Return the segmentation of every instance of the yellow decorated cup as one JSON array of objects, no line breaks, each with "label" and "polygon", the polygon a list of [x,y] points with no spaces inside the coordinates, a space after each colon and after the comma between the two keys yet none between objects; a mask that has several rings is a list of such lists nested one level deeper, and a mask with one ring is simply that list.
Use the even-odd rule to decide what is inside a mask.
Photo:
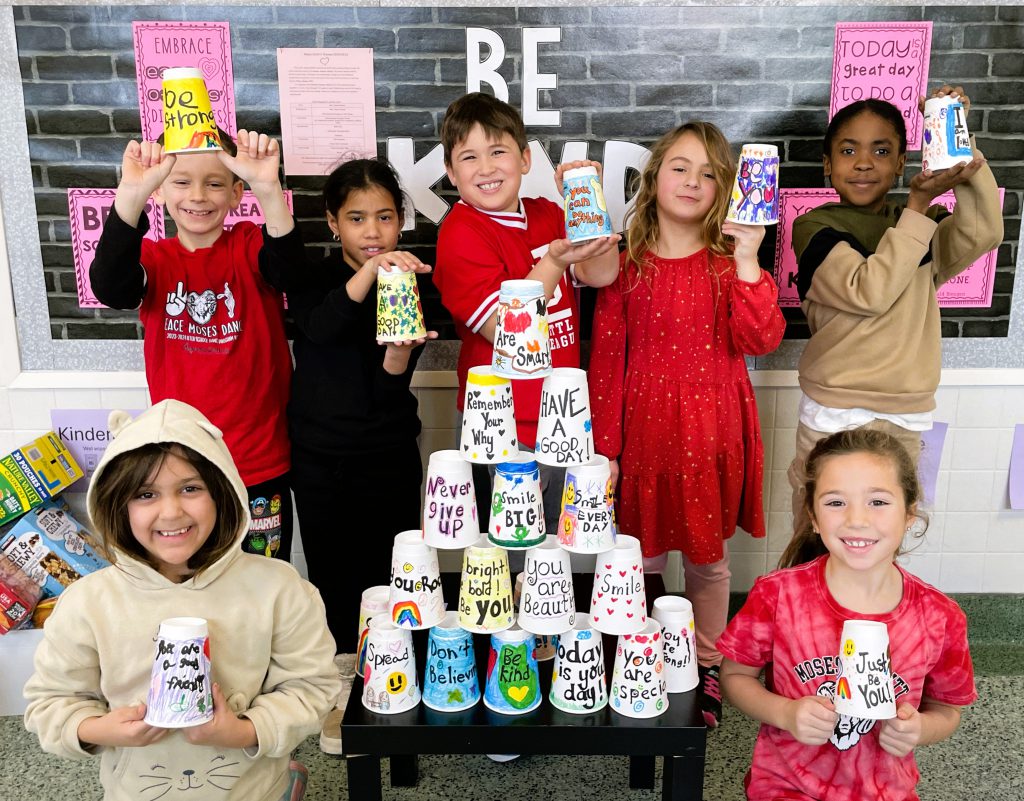
[{"label": "yellow decorated cup", "polygon": [[191,152],[221,149],[217,125],[211,106],[209,96],[201,70],[194,68],[168,68],[163,73],[164,126],[164,148],[167,153]]}]

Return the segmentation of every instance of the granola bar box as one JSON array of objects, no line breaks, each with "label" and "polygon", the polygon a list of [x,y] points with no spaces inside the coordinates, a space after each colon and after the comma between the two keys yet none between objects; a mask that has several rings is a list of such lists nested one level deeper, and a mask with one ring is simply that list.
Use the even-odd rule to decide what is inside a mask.
[{"label": "granola bar box", "polygon": [[58,436],[52,431],[30,443],[0,458],[0,526],[5,524],[54,497],[83,476],[83,472]]}]

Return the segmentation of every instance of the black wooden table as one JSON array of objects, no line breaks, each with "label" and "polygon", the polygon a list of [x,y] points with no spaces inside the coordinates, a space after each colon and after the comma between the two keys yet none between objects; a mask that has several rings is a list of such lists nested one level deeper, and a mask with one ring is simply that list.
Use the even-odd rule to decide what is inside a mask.
[{"label": "black wooden table", "polygon": [[[362,681],[357,675],[343,717],[341,732],[347,763],[349,798],[355,801],[379,801],[381,797],[381,757],[390,757],[391,786],[414,787],[418,780],[418,754],[468,754],[505,753],[559,755],[617,755],[630,757],[629,786],[635,789],[654,789],[655,756],[663,756],[663,800],[668,801],[702,801],[706,730],[694,691],[669,695],[669,709],[660,716],[648,719],[631,719],[611,710],[611,706],[589,715],[572,715],[553,708],[548,699],[553,661],[540,662],[540,682],[544,700],[539,708],[524,715],[502,715],[489,710],[481,701],[472,708],[458,713],[435,712],[421,703],[409,711],[391,715],[374,714],[361,705]],[[485,683],[490,635],[473,635],[481,692]],[[575,574],[574,580],[579,610],[588,610],[591,575]],[[428,631],[413,632],[419,676],[423,675]],[[654,598],[665,593],[661,577],[653,574],[647,581],[648,609],[652,608]],[[457,597],[458,574],[443,575],[444,593],[451,606]],[[609,686],[617,638],[603,634]]]}]

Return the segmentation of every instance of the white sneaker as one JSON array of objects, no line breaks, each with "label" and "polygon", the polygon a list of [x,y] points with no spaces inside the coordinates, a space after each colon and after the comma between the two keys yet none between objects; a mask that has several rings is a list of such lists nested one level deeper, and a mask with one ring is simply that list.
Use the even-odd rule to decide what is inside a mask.
[{"label": "white sneaker", "polygon": [[487,757],[493,761],[500,763],[506,763],[520,758],[521,754],[486,754]]}]

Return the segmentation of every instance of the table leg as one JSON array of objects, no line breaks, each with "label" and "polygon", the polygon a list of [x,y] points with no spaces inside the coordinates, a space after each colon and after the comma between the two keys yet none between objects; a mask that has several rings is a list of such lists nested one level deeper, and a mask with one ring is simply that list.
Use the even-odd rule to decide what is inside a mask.
[{"label": "table leg", "polygon": [[703,797],[704,765],[704,755],[688,757],[666,755],[663,759],[663,801],[700,801]]},{"label": "table leg", "polygon": [[345,761],[347,770],[349,798],[364,801],[381,801],[381,770],[380,759],[377,755],[360,755],[348,756]]},{"label": "table leg", "polygon": [[655,785],[655,756],[630,756],[629,781],[629,785],[631,789],[653,789]]},{"label": "table leg", "polygon": [[390,759],[391,787],[414,787],[418,782],[418,755],[412,755],[392,755]]}]

